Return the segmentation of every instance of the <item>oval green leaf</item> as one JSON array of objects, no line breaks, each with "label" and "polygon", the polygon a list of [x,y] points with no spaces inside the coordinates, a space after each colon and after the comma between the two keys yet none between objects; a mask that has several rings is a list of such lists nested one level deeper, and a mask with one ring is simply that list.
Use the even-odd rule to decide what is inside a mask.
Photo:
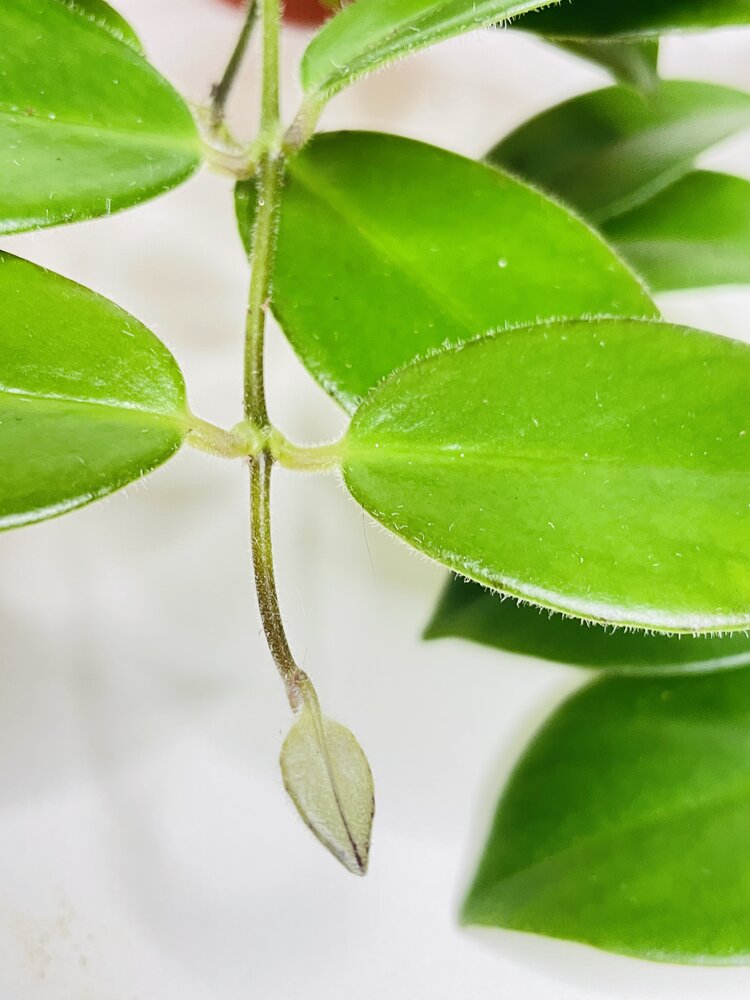
[{"label": "oval green leaf", "polygon": [[587,39],[604,37],[617,38],[636,38],[659,35],[673,31],[702,30],[734,25],[750,25],[750,5],[747,0],[629,0],[625,2],[594,0],[573,0],[521,17],[516,26],[557,38]]},{"label": "oval green leaf", "polygon": [[744,179],[705,171],[695,171],[640,206],[610,221],[603,226],[603,232],[647,282],[654,292],[723,285],[750,283],[750,182]]},{"label": "oval green leaf", "polygon": [[481,339],[410,365],[389,378],[370,394],[355,415],[344,442],[343,469],[348,491],[380,522],[419,549],[463,575],[507,593],[581,618],[664,631],[717,631],[749,628],[750,608],[750,346],[718,336],[659,323],[604,319],[545,325]]},{"label": "oval green leaf", "polygon": [[139,53],[143,54],[143,48],[139,39],[134,30],[126,20],[104,0],[58,0],[68,7],[74,9],[95,22],[101,28],[108,31],[120,40],[130,45]]},{"label": "oval green leaf", "polygon": [[473,29],[493,25],[522,13],[546,5],[554,0],[358,0],[339,12],[314,36],[303,57],[301,68],[302,81],[306,93],[328,98],[361,77],[386,64],[428,46]]},{"label": "oval green leaf", "polygon": [[598,224],[640,204],[689,172],[697,155],[736,132],[750,126],[750,94],[714,84],[680,81],[665,81],[652,93],[647,96],[623,85],[582,95],[555,107],[528,122],[499,143],[487,157],[490,162],[508,170],[558,196]]},{"label": "oval green leaf", "polygon": [[500,801],[479,869],[464,905],[464,922],[506,928],[587,943],[599,948],[652,960],[687,963],[747,963],[750,959],[750,870],[746,836],[750,823],[750,786],[747,763],[750,752],[750,670],[740,670],[671,678],[607,679],[594,684],[568,701],[543,728],[520,761]]},{"label": "oval green leaf", "polygon": [[[543,196],[494,169],[434,147],[394,136],[353,132],[322,135],[290,162],[281,207],[272,308],[289,340],[311,373],[350,413],[370,387],[414,357],[507,325],[595,313],[653,316],[656,309],[637,280],[593,230]],[[238,186],[238,219],[246,241],[251,231],[254,197],[251,184]]]},{"label": "oval green leaf", "polygon": [[187,178],[201,162],[201,143],[188,108],[166,81],[133,49],[79,10],[56,0],[4,0],[0,6],[0,37],[14,40],[0,49],[0,233],[10,233],[105,215],[162,193]]},{"label": "oval green leaf", "polygon": [[452,577],[446,587],[424,635],[426,639],[461,638],[504,651],[574,666],[623,673],[705,671],[750,664],[750,639],[744,632],[725,636],[674,636],[619,629],[615,631],[601,626],[554,614],[532,605],[520,604],[478,584]]},{"label": "oval green leaf", "polygon": [[58,515],[113,492],[166,460],[180,446],[187,426],[184,383],[175,361],[161,342],[135,319],[104,298],[53,273],[6,254],[0,254],[0,452],[3,456],[3,472],[0,482],[0,529],[15,527]]}]

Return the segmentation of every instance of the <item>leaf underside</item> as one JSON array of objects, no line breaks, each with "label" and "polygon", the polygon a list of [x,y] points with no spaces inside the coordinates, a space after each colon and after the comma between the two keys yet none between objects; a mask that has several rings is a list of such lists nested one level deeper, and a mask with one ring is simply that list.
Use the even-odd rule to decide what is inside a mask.
[{"label": "leaf underside", "polygon": [[734,25],[738,26],[750,24],[750,4],[745,0],[629,0],[625,2],[594,0],[564,0],[560,4],[523,16],[516,21],[516,26],[557,38],[571,38],[585,40],[593,38],[624,38],[637,39],[676,31],[703,30]]},{"label": "leaf underside", "polygon": [[386,64],[420,49],[473,29],[493,25],[527,11],[541,7],[553,0],[357,0],[356,4],[347,5],[314,36],[303,57],[301,68],[302,82],[306,93],[330,96],[365,75]]},{"label": "leaf underside", "polygon": [[614,630],[555,614],[532,605],[520,604],[478,584],[451,576],[425,633],[427,639],[460,638],[508,652],[574,666],[623,673],[705,671],[750,665],[750,638],[743,632],[725,636],[673,636],[618,629]]}]

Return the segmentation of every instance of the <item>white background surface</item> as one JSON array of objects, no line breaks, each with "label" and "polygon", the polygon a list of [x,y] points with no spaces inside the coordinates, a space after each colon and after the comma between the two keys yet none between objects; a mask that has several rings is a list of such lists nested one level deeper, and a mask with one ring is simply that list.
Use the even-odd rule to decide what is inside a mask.
[{"label": "white background surface", "polygon": [[[302,826],[282,790],[276,760],[289,712],[261,639],[249,571],[246,484],[242,467],[187,452],[138,486],[77,514],[1,538],[0,547],[0,1000],[449,1000],[748,997],[750,969],[675,969],[608,956],[586,948],[508,933],[459,930],[454,917],[503,780],[524,741],[552,707],[583,680],[584,674],[451,642],[422,645],[418,638],[444,574],[369,524],[333,481],[278,475],[275,521],[280,582],[293,644],[314,677],[326,710],[352,728],[369,754],[377,782],[378,804],[370,875],[361,882],[337,867]],[[246,266],[233,226],[230,184],[206,172],[169,196],[108,220],[3,241],[4,247],[49,265],[113,298],[153,328],[173,350],[186,373],[195,410],[224,424],[238,420]],[[458,39],[362,82],[330,105],[323,126],[381,128],[478,155],[528,114],[606,79],[602,74],[518,34],[494,32]],[[121,0],[119,7],[139,31],[153,60],[187,95],[200,100],[222,67],[239,26],[239,15],[214,0]],[[334,434],[342,420],[276,335],[270,346],[270,396],[275,419],[298,440],[317,441]],[[664,73],[716,80],[750,88],[750,33],[728,32],[667,43]],[[750,293],[735,290],[662,300],[669,316],[739,336],[746,332]],[[284,37],[285,105],[291,114],[297,101],[295,66],[306,41],[303,31],[289,30]],[[232,110],[249,131],[257,95],[250,66]],[[707,162],[748,173],[748,143],[733,142]]]}]

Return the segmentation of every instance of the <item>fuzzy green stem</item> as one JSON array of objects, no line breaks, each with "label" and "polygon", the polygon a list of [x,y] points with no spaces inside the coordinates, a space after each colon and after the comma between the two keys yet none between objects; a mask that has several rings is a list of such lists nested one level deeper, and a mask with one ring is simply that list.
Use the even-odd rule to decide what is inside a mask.
[{"label": "fuzzy green stem", "polygon": [[318,94],[314,94],[305,98],[296,116],[284,134],[282,145],[283,150],[288,156],[292,156],[302,149],[313,136],[318,122],[327,102],[326,98]]},{"label": "fuzzy green stem", "polygon": [[265,399],[264,378],[264,348],[266,317],[271,286],[278,221],[278,211],[282,182],[283,166],[281,160],[266,152],[261,158],[257,173],[256,211],[251,250],[252,271],[247,314],[245,358],[244,407],[245,417],[258,427],[267,427],[269,422]]},{"label": "fuzzy green stem", "polygon": [[267,132],[279,127],[279,64],[281,12],[280,0],[260,0],[263,20],[263,70],[261,116],[261,132]]},{"label": "fuzzy green stem", "polygon": [[[261,453],[252,458],[250,465],[251,521],[252,553],[258,603],[266,639],[275,663],[285,685],[290,704],[295,711],[300,708],[303,693],[311,686],[308,678],[295,663],[285,632],[277,592],[273,559],[271,523],[271,476],[274,459],[269,443],[272,434],[266,405],[264,382],[264,347],[266,318],[271,289],[284,167],[280,151],[271,145],[265,148],[260,158],[257,173],[256,220],[252,236],[251,257],[252,269],[246,325],[244,412],[246,420],[265,434],[265,446]],[[268,137],[279,136],[279,64],[280,0],[260,0],[263,20],[263,73],[261,119],[261,135]]]},{"label": "fuzzy green stem", "polygon": [[278,599],[273,560],[270,508],[271,475],[273,460],[269,454],[264,452],[251,461],[250,477],[252,550],[258,603],[266,639],[275,663],[285,685],[291,708],[296,711],[301,706],[303,697],[311,685],[308,677],[296,664],[286,636]]},{"label": "fuzzy green stem", "polygon": [[[258,427],[265,427],[269,424],[265,398],[263,362],[266,315],[271,286],[278,221],[278,212],[283,176],[283,162],[276,152],[266,147],[259,159],[257,174],[256,212],[251,251],[252,272],[248,306],[246,332],[244,416]],[[263,70],[260,133],[267,138],[276,134],[279,127],[279,66],[280,0],[260,0],[263,20]]]},{"label": "fuzzy green stem", "polygon": [[230,429],[225,429],[204,420],[189,412],[181,423],[186,442],[195,449],[227,459],[245,458],[253,460],[265,452],[271,460],[290,470],[308,473],[322,473],[333,472],[341,466],[344,446],[343,440],[316,446],[300,446],[290,442],[277,428],[261,428],[246,419]]},{"label": "fuzzy green stem", "polygon": [[294,444],[278,432],[274,431],[271,435],[269,445],[272,456],[283,467],[297,471],[313,473],[333,472],[341,466],[343,444],[340,440],[330,444],[311,447],[301,447]]},{"label": "fuzzy green stem", "polygon": [[241,458],[256,455],[266,446],[266,436],[256,427],[248,422],[244,422],[229,430],[224,429],[201,419],[190,413],[186,422],[186,439],[188,444],[197,449],[224,458]]}]

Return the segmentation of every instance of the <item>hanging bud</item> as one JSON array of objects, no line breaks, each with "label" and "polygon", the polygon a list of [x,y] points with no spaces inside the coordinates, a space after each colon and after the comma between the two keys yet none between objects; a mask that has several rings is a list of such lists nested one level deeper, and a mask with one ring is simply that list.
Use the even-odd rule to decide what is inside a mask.
[{"label": "hanging bud", "polygon": [[297,717],[283,745],[280,760],[285,787],[303,819],[322,844],[353,874],[364,875],[367,870],[371,830],[374,811],[374,785],[368,761],[357,741],[350,731],[338,723],[322,716],[316,696],[309,688],[303,696]]}]

